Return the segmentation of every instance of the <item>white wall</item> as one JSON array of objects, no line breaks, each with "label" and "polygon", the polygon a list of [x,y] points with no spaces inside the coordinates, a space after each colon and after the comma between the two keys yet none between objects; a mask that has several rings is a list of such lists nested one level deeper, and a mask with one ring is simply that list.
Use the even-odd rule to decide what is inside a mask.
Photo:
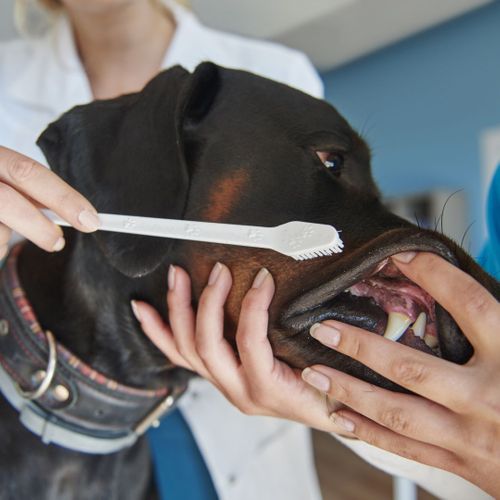
[{"label": "white wall", "polygon": [[14,0],[0,0],[0,40],[5,40],[13,38],[16,36],[16,33],[13,22],[13,10]]}]

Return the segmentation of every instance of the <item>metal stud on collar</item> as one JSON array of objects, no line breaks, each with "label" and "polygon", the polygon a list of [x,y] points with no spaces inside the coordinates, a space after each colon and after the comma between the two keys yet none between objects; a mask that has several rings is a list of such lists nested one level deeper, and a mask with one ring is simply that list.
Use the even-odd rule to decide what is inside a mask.
[{"label": "metal stud on collar", "polygon": [[56,343],[53,334],[48,330],[45,332],[49,348],[49,357],[46,370],[40,370],[36,372],[42,379],[38,387],[32,391],[24,391],[18,384],[15,388],[24,399],[35,400],[43,396],[50,386],[54,377],[56,369],[57,359]]},{"label": "metal stud on collar", "polygon": [[0,336],[6,336],[9,332],[9,324],[7,320],[5,319],[0,319]]}]

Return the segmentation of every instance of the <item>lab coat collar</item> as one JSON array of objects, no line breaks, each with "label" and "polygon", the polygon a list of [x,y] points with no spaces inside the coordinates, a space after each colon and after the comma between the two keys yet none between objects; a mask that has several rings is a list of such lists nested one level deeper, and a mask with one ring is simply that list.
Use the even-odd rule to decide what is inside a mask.
[{"label": "lab coat collar", "polygon": [[[27,41],[32,52],[32,56],[26,65],[11,72],[16,75],[6,89],[11,98],[37,108],[43,108],[58,115],[76,105],[90,102],[93,98],[89,82],[78,54],[69,19],[61,13],[55,18],[53,26],[43,37]],[[164,5],[172,12],[176,23],[176,29],[170,46],[161,65],[162,70],[180,63],[191,72],[200,60],[200,52],[203,53],[203,32],[204,28],[190,11],[171,0],[163,0]]]},{"label": "lab coat collar", "polygon": [[204,27],[193,13],[173,0],[162,0],[162,2],[171,12],[176,23],[176,31],[163,61],[162,70],[178,64],[191,71],[199,64],[200,60],[205,60],[210,58],[209,53],[205,51],[204,34],[208,28]]}]

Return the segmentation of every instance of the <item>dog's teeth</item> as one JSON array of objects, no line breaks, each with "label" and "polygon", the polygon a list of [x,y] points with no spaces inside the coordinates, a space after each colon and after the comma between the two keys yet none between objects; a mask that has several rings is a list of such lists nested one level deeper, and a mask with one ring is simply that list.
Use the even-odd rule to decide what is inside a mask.
[{"label": "dog's teeth", "polygon": [[438,338],[433,335],[425,334],[427,335],[424,335],[423,339],[427,346],[431,348],[432,349],[436,348],[438,345]]},{"label": "dog's teeth", "polygon": [[427,319],[426,313],[425,312],[421,312],[417,318],[417,319],[413,325],[412,328],[414,335],[422,339],[424,338]]},{"label": "dog's teeth", "polygon": [[389,313],[386,329],[384,333],[384,337],[390,340],[397,341],[404,333],[412,321],[408,316],[402,313],[393,312]]}]

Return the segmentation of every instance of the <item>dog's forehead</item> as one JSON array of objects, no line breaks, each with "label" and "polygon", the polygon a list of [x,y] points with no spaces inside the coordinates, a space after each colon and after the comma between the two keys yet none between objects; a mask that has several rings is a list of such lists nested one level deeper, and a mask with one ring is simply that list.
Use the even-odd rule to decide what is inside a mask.
[{"label": "dog's forehead", "polygon": [[348,137],[354,133],[348,123],[332,105],[325,101],[314,97],[287,85],[246,72],[233,70],[223,70],[221,81],[221,90],[216,103],[218,107],[223,107],[224,111],[231,109],[232,113],[225,113],[230,119],[231,125],[242,124],[253,120],[253,123],[265,122],[268,126],[273,124],[275,129],[288,130],[303,134],[318,132],[331,133]]}]

